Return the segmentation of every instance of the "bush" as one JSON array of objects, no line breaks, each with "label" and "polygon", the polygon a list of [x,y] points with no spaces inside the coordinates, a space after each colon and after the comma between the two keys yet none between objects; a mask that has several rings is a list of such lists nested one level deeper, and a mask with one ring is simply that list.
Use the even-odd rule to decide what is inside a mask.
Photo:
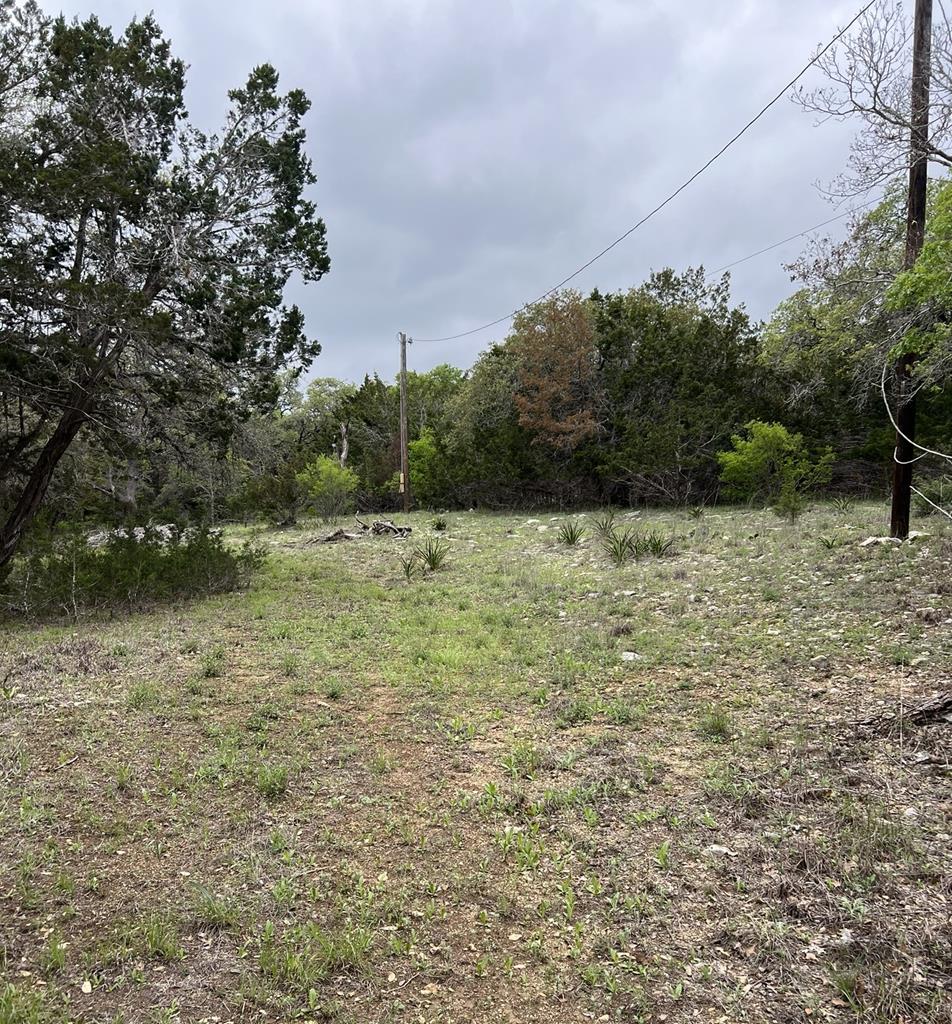
[{"label": "bush", "polygon": [[320,456],[297,475],[297,479],[308,493],[311,504],[319,516],[327,522],[335,519],[353,507],[353,495],[359,483],[356,472],[348,468],[341,467],[336,460],[327,456]]},{"label": "bush", "polygon": [[137,608],[153,602],[195,597],[239,589],[263,560],[263,552],[248,544],[237,552],[226,547],[219,533],[195,526],[186,530],[151,526],[116,530],[98,535],[96,545],[83,533],[74,529],[62,533],[31,536],[15,561],[0,596],[9,611],[28,616],[66,615],[75,618],[81,613],[104,608]]},{"label": "bush", "polygon": [[425,427],[419,438],[410,442],[408,446],[411,492],[415,501],[423,506],[444,505],[452,496],[452,489],[450,483],[451,468],[450,463],[434,431]]},{"label": "bush", "polygon": [[749,501],[760,500],[772,506],[778,514],[794,520],[804,508],[806,494],[830,480],[833,451],[828,447],[813,458],[806,449],[802,435],[790,433],[782,424],[753,421],[746,425],[747,438],[735,434],[732,438],[732,450],[719,453],[718,458],[721,468],[721,482],[725,484],[728,496]]},{"label": "bush", "polygon": [[919,516],[930,516],[938,513],[938,508],[952,511],[952,476],[945,476],[919,482],[917,489],[920,493],[914,495],[914,507]]}]

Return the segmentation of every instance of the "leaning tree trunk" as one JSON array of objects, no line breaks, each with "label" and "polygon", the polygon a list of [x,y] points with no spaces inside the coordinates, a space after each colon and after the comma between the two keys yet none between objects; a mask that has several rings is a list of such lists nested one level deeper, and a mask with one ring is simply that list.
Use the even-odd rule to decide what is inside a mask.
[{"label": "leaning tree trunk", "polygon": [[0,531],[0,573],[13,557],[25,531],[33,520],[43,501],[57,465],[70,446],[87,418],[86,400],[82,399],[65,411],[53,433],[40,453],[20,496]]}]

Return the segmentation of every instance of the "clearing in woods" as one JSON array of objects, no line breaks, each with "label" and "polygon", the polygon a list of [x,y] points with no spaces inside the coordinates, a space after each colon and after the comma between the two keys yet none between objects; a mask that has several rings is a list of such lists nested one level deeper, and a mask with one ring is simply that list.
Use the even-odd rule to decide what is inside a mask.
[{"label": "clearing in woods", "polygon": [[449,513],[445,567],[407,583],[399,558],[428,532],[429,517],[414,514],[411,541],[373,537],[319,546],[320,527],[263,534],[271,557],[248,592],[108,620],[47,627],[6,625],[0,643],[0,1022],[57,1021],[579,1022],[584,1021],[948,1021],[951,1005],[949,724],[942,719],[901,725],[886,717],[951,687],[952,530],[936,520],[915,544],[860,547],[862,537],[885,532],[882,507],[816,508],[791,527],[767,513],[733,510],[637,515],[677,538],[674,554],[615,567],[600,547],[591,514],[580,546],[559,543],[560,517]]}]

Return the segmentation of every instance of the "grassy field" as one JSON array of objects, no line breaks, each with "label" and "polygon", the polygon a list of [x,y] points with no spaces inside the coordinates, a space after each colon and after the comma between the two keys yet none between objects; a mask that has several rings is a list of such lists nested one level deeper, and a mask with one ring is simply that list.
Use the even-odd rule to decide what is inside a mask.
[{"label": "grassy field", "polygon": [[948,1022],[952,1017],[950,724],[900,724],[898,713],[952,682],[952,523],[919,522],[930,535],[901,547],[858,544],[885,529],[881,505],[815,509],[793,527],[767,513],[724,510],[632,516],[676,538],[674,553],[614,567],[596,537],[591,514],[579,546],[559,543],[560,517],[448,513],[446,565],[407,582],[400,557],[429,533],[430,516],[414,515],[411,541],[369,537],[333,545],[314,544],[322,527],[263,533],[271,557],[248,592],[94,623],[2,627],[0,663],[0,1022],[354,1022],[811,1021]]}]

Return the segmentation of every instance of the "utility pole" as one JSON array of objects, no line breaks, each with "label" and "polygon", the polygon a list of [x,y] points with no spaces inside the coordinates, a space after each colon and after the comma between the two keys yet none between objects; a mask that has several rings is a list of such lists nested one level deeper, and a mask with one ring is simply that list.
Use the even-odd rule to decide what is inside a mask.
[{"label": "utility pole", "polygon": [[408,343],[406,333],[400,332],[398,336],[400,344],[400,375],[399,379],[400,397],[400,490],[403,496],[403,512],[409,512],[411,499],[409,475],[408,436],[408,416],[406,366],[406,347]]},{"label": "utility pole", "polygon": [[[910,269],[915,263],[923,246],[926,215],[931,61],[932,0],[915,0],[911,103],[910,163],[904,269]],[[916,419],[916,404],[911,375],[911,367],[916,358],[913,353],[900,358],[895,369],[899,402],[896,413],[897,431],[893,472],[891,516],[891,536],[905,540],[909,533],[912,473]]]}]

